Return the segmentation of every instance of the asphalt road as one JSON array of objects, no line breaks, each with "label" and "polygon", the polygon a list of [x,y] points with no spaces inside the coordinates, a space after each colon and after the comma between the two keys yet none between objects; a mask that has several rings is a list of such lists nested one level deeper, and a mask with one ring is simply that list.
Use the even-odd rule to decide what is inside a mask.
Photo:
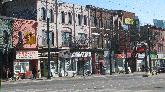
[{"label": "asphalt road", "polygon": [[165,92],[165,74],[161,74],[148,77],[142,77],[142,76],[137,74],[127,75],[106,76],[96,76],[81,78],[62,79],[42,80],[37,80],[25,82],[11,83],[2,83],[2,87],[1,92]]}]

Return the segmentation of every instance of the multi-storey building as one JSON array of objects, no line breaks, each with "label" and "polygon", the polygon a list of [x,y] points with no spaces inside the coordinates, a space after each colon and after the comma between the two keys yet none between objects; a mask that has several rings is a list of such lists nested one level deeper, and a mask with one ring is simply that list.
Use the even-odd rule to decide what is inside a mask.
[{"label": "multi-storey building", "polygon": [[[37,44],[38,51],[41,55],[41,58],[38,58],[38,62],[37,65],[39,70],[41,70],[41,75],[43,76],[47,76],[46,69],[47,71],[47,58],[46,58],[48,50],[47,37],[47,27],[49,26],[50,43],[51,61],[51,69],[53,76],[57,76],[59,71],[61,73],[65,76],[67,71],[75,71],[79,73],[77,74],[82,74],[82,71],[84,71],[83,63],[85,62],[85,65],[88,70],[91,70],[90,65],[91,57],[90,59],[91,54],[90,52],[86,52],[80,51],[79,50],[83,48],[84,49],[88,48],[89,36],[90,33],[89,28],[89,10],[85,7],[73,4],[61,3],[56,2],[53,0],[31,0],[23,1],[19,0],[15,0],[11,2],[9,2],[4,4],[4,7],[8,7],[3,10],[3,15],[17,18],[35,20],[38,22],[37,31],[37,38],[38,46]],[[49,25],[47,23],[47,18],[50,18]],[[77,52],[74,48],[78,49]],[[78,62],[75,61],[80,61]]]},{"label": "multi-storey building", "polygon": [[[49,38],[51,58],[51,71],[53,76],[57,76],[59,72],[62,76],[70,75],[70,72],[80,74],[84,74],[88,70],[94,73],[103,73],[104,65],[108,71],[110,64],[108,56],[110,56],[105,52],[110,50],[110,52],[114,51],[115,56],[122,56],[118,58],[124,58],[123,52],[127,51],[131,51],[130,48],[130,33],[123,30],[129,30],[129,31],[133,30],[132,24],[133,25],[132,21],[135,17],[135,14],[133,13],[120,10],[109,10],[88,5],[86,7],[78,5],[65,3],[61,2],[57,2],[57,0],[13,0],[15,1],[5,3],[3,6],[3,10],[2,15],[17,18],[28,20],[34,20],[38,22],[36,34],[37,40],[36,38],[37,44],[37,53],[39,53],[41,57],[36,60],[37,62],[38,69],[41,70],[41,76],[47,76],[47,66],[48,62],[47,58],[48,52],[47,33],[47,29],[49,29]],[[118,64],[115,62],[111,62],[114,64],[113,67]],[[27,60],[29,59],[24,59]],[[91,66],[92,63],[92,68]]]},{"label": "multi-storey building", "polygon": [[67,72],[70,75],[71,72],[77,72],[77,74],[84,74],[87,70],[91,71],[91,52],[88,51],[89,47],[90,28],[88,27],[90,26],[89,21],[90,16],[89,15],[89,9],[86,8],[86,7],[78,5],[65,3],[60,3],[59,6],[58,11],[59,9],[59,16],[58,20],[59,26],[58,25],[59,31],[59,39],[58,39],[61,43],[59,48],[63,49],[65,49],[61,51],[59,55],[59,58],[62,64],[60,66],[60,72],[63,72],[64,76],[65,76]]},{"label": "multi-storey building", "polygon": [[110,10],[105,9],[96,7],[91,5],[89,5],[85,6],[89,9],[90,9],[90,25],[91,35],[90,39],[92,40],[91,46],[93,50],[92,51],[92,73],[102,73],[100,74],[104,73],[103,70],[104,72],[104,67],[108,68],[105,70],[109,70],[109,64],[110,66],[109,60],[109,56],[108,54],[104,55],[104,51],[109,51],[109,49],[111,45],[111,43],[114,44],[110,41],[112,40],[113,26],[112,27],[113,23],[113,16]]},{"label": "multi-storey building", "polygon": [[155,27],[165,29],[165,21],[163,20],[153,19],[154,26],[157,26]]},{"label": "multi-storey building", "polygon": [[[58,47],[58,43],[56,39],[58,38],[57,33],[56,22],[55,13],[57,9],[56,6],[57,6],[55,1],[53,0],[23,0],[25,1],[19,0],[12,0],[14,1],[4,3],[3,6],[4,7],[3,10],[2,15],[16,18],[28,20],[34,20],[38,22],[37,31],[36,30],[37,37],[36,35],[37,47],[37,52],[41,53],[42,55],[43,56],[47,55],[48,50],[47,37],[47,18],[51,19],[50,20],[49,22],[49,26],[50,34],[49,32],[50,38],[50,49],[53,53],[57,52],[56,49]],[[43,59],[34,59],[37,60],[36,65],[38,68],[39,71],[40,69],[41,66],[42,68],[42,70],[40,72],[42,76],[47,76],[46,69],[47,71],[47,59],[46,59],[43,57],[41,58]],[[53,65],[56,59],[54,55],[51,61],[53,61]],[[21,24],[22,21],[20,21],[20,24]],[[26,60],[30,60],[28,59],[23,59]],[[30,68],[33,69],[33,67]],[[18,25],[20,26],[22,25]],[[17,52],[16,50],[15,52]],[[40,49],[41,48],[43,49]]]}]

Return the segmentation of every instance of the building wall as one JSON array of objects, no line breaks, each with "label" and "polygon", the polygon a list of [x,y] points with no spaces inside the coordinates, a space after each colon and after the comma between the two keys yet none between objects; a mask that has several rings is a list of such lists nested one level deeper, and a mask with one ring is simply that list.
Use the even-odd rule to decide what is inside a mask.
[{"label": "building wall", "polygon": [[[88,12],[89,14],[88,9],[87,9],[84,7],[79,5],[64,3],[59,5],[58,14],[59,12],[58,16],[59,14],[58,19],[58,26],[59,32],[58,34],[59,38],[58,36],[59,40],[59,47],[62,47],[62,33],[65,32],[70,32],[72,35],[72,41],[74,40],[78,40],[79,38],[78,34],[81,33],[83,33],[87,35],[87,39],[89,36],[89,27],[88,23],[89,25],[88,20],[89,19]],[[80,16],[78,15],[83,16],[85,15],[87,19],[87,21],[86,19],[87,23],[88,24],[84,25],[84,17],[82,18],[81,25],[79,25],[79,21],[78,16]],[[62,23],[62,12],[64,12],[65,16],[65,23]],[[69,13],[71,13],[72,18],[72,22],[70,25],[69,20]]]},{"label": "building wall", "polygon": [[165,33],[163,29],[153,27],[153,28],[150,29],[150,34],[151,38],[150,42],[155,46],[151,47],[152,52],[153,51],[156,50],[158,54],[163,53],[165,52],[165,47],[164,49],[165,43],[164,39],[165,37]]},{"label": "building wall", "polygon": [[2,12],[3,10],[2,15],[5,16],[18,18],[25,19],[31,19],[36,20],[36,10],[37,12],[36,7],[36,0],[12,0],[14,1],[4,3],[2,7]]},{"label": "building wall", "polygon": [[[53,0],[48,0],[47,4],[44,0],[38,0],[37,3],[37,17],[38,27],[37,31],[38,41],[39,48],[41,45],[41,47],[43,46],[47,46],[47,35],[46,35],[43,36],[43,30],[45,33],[46,34],[47,28],[47,18],[48,16],[50,20],[49,24],[49,28],[50,32],[53,32],[54,34],[54,44],[51,43],[51,45],[50,43],[51,47],[56,47],[57,43],[56,45],[56,24],[55,26],[56,19],[55,21],[56,17],[55,15],[56,13],[55,2],[51,1]],[[42,18],[44,17],[42,12],[42,8],[46,9],[45,10],[45,14],[44,12],[45,16],[45,19]],[[50,13],[51,11],[52,9],[52,20],[50,19],[51,17],[50,18],[51,13]],[[52,38],[49,39],[52,41],[53,41]],[[50,36],[51,38],[52,37],[51,33]]]},{"label": "building wall", "polygon": [[18,49],[32,49],[37,48],[37,41],[38,43],[37,38],[37,29],[38,23],[36,21],[32,20],[16,19],[15,18],[13,24],[12,22],[13,36],[13,46]]}]

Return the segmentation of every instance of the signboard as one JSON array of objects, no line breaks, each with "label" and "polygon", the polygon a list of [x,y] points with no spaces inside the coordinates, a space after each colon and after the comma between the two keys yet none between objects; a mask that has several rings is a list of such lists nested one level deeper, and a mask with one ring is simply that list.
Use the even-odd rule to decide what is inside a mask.
[{"label": "signboard", "polygon": [[125,18],[124,22],[125,20],[125,24],[128,24],[133,25],[134,23],[134,19],[129,18]]},{"label": "signboard", "polygon": [[20,49],[29,48],[36,48],[37,46],[37,39],[36,35],[37,37],[37,31],[36,33],[38,24],[36,21],[32,20],[17,19],[15,20],[14,21],[12,26],[13,32],[13,40],[12,38],[13,42],[13,45],[14,47],[19,49],[22,48]]},{"label": "signboard", "polygon": [[16,54],[16,59],[38,59],[38,51],[17,51]]},{"label": "signboard", "polygon": [[72,57],[90,57],[91,56],[91,52],[73,52],[71,56]]}]

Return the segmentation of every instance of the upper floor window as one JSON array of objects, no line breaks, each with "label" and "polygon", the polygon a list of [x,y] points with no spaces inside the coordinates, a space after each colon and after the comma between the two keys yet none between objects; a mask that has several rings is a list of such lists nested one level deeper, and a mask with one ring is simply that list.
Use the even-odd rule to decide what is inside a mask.
[{"label": "upper floor window", "polygon": [[66,47],[68,47],[70,44],[70,34],[72,33],[68,32],[63,32],[62,35],[62,45]]},{"label": "upper floor window", "polygon": [[54,45],[54,32],[52,30],[49,34],[49,40],[50,38],[49,43],[52,45]]},{"label": "upper floor window", "polygon": [[82,23],[82,17],[79,13],[78,15],[78,24],[81,25]]},{"label": "upper floor window", "polygon": [[85,14],[84,17],[84,25],[87,25],[87,18]]},{"label": "upper floor window", "polygon": [[98,25],[97,21],[97,17],[94,17],[94,25],[97,26]]},{"label": "upper floor window", "polygon": [[42,45],[46,45],[47,43],[47,32],[44,30],[42,30]]},{"label": "upper floor window", "polygon": [[72,16],[70,12],[68,14],[68,20],[69,18],[68,24],[72,24]]},{"label": "upper floor window", "polygon": [[50,22],[54,22],[54,16],[52,8],[50,11]]},{"label": "upper floor window", "polygon": [[83,33],[78,33],[80,43],[83,44],[85,44],[85,41],[87,37],[87,34]]},{"label": "upper floor window", "polygon": [[46,10],[43,6],[41,9],[41,16],[42,20],[46,20]]},{"label": "upper floor window", "polygon": [[99,22],[99,27],[103,27],[102,19],[100,19]]},{"label": "upper floor window", "polygon": [[65,14],[63,10],[61,13],[62,23],[65,23]]}]

